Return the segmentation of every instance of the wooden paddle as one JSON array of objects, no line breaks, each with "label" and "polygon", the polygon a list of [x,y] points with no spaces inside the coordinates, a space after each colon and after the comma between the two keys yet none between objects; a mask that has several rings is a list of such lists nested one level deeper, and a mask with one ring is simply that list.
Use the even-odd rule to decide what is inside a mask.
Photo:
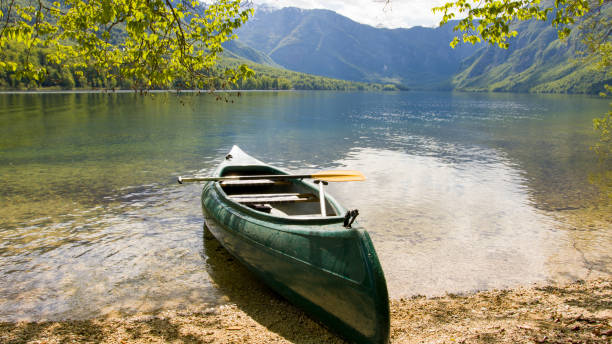
[{"label": "wooden paddle", "polygon": [[303,179],[303,178],[319,180],[330,182],[364,181],[366,178],[361,172],[352,170],[333,170],[331,171],[323,171],[312,174],[294,175],[252,175],[238,176],[216,177],[190,177],[184,178],[180,176],[178,178],[178,183],[182,184],[184,182],[213,181],[222,181],[245,180],[270,179]]}]

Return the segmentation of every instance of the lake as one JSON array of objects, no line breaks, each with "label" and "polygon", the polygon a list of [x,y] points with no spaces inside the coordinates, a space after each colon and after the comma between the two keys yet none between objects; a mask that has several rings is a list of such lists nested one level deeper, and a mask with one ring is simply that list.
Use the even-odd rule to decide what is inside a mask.
[{"label": "lake", "polygon": [[359,220],[369,231],[383,266],[391,298],[464,292],[612,274],[612,222],[609,202],[588,179],[601,171],[591,147],[596,141],[591,119],[608,111],[608,100],[588,96],[415,92],[356,93],[344,92],[246,92],[218,102],[213,95],[154,93],[144,96],[131,93],[62,93],[0,94],[0,320],[85,318],[116,311],[127,313],[228,302],[212,277],[220,273],[219,253],[208,248],[199,201],[201,185],[177,185],[176,176],[207,175],[234,144],[259,159],[299,174],[329,169],[357,169],[369,178],[364,182],[330,184],[329,192],[348,208],[360,209]]}]

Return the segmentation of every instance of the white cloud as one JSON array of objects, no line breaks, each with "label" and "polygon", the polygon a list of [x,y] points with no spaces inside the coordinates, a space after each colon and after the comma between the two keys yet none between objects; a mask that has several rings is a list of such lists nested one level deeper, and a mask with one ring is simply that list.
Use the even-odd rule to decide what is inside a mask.
[{"label": "white cloud", "polygon": [[381,26],[390,28],[420,26],[434,27],[438,26],[441,16],[440,14],[433,14],[432,8],[446,2],[443,0],[391,0],[388,4],[383,0],[355,0],[351,1],[333,0],[251,0],[254,4],[259,5],[263,4],[278,8],[287,7],[296,7],[308,9],[328,9],[350,18],[355,21],[374,26]]}]

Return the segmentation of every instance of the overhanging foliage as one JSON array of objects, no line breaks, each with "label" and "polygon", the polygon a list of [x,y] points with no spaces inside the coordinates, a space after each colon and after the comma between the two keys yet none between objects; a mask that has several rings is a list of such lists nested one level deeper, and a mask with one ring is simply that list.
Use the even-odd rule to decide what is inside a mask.
[{"label": "overhanging foliage", "polygon": [[184,88],[213,89],[217,86],[226,87],[254,73],[245,64],[219,73],[213,69],[222,49],[221,43],[234,38],[233,31],[244,23],[252,13],[252,9],[240,9],[240,0],[218,0],[211,4],[204,4],[198,1],[176,0],[67,0],[53,2],[45,0],[0,0],[0,49],[10,44],[25,45],[26,55],[19,60],[12,60],[0,50],[0,71],[13,71],[15,79],[41,80],[47,76],[47,69],[30,61],[33,55],[28,52],[43,48],[47,53],[46,58],[53,63],[65,65],[84,71],[88,68],[93,68],[105,78],[111,81],[131,79],[135,89],[167,88],[178,83]]}]

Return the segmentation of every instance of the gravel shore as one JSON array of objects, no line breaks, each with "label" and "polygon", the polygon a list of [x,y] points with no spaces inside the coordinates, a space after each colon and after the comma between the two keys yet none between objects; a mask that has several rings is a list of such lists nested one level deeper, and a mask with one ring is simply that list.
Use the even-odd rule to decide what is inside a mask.
[{"label": "gravel shore", "polygon": [[[345,343],[342,339],[330,332],[266,287],[235,260],[214,240],[208,240],[207,252],[217,252],[215,259],[208,260],[210,278],[224,295],[224,304],[213,306],[195,306],[189,309],[163,310],[153,313],[129,314],[111,313],[101,317],[84,320],[0,322],[0,343],[193,343]],[[391,343],[612,343],[612,277],[605,275],[596,278],[561,284],[535,285],[502,290],[483,291],[464,295],[448,295],[430,298],[421,296],[391,300]]]},{"label": "gravel shore", "polygon": [[[486,291],[464,296],[449,295],[436,298],[416,297],[391,301],[391,343],[610,343],[612,339],[612,278],[600,278],[587,281],[578,281],[571,284],[524,287],[514,289]],[[70,343],[74,342],[111,343],[345,343],[342,340],[309,318],[301,311],[291,305],[257,282],[251,286],[236,289],[228,295],[228,304],[198,310],[180,311],[163,311],[152,314],[125,315],[111,314],[96,319],[63,321],[0,323],[0,343]]]}]

